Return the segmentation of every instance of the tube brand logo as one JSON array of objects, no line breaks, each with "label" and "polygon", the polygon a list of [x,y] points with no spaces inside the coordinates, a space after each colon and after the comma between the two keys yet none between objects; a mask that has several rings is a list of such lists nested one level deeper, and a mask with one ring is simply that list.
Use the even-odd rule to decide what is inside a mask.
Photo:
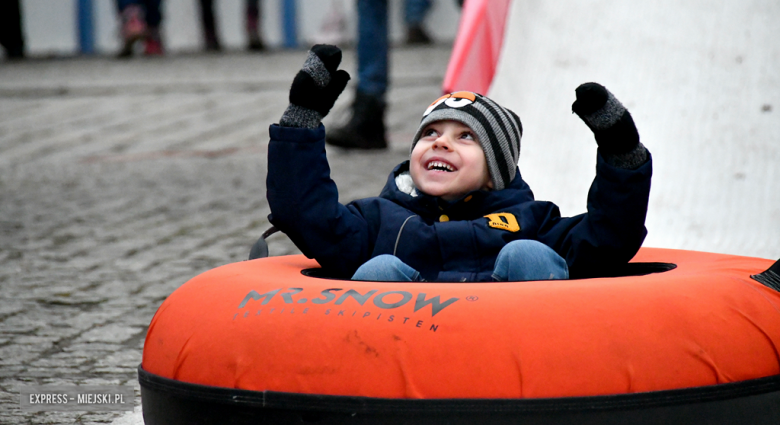
[{"label": "tube brand logo", "polygon": [[302,292],[304,288],[288,288],[283,292],[283,287],[261,294],[254,290],[250,291],[239,304],[238,309],[244,308],[251,300],[260,301],[262,305],[266,305],[274,298],[279,295],[285,304],[302,304],[309,303],[321,305],[333,302],[334,305],[340,305],[351,298],[362,306],[371,299],[374,306],[383,309],[396,309],[414,300],[414,313],[431,305],[431,318],[460,299],[452,298],[442,302],[439,295],[428,298],[427,293],[417,293],[416,297],[409,291],[389,291],[380,293],[376,288],[362,294],[352,288],[343,293],[337,293],[343,288],[331,288],[322,290],[317,298],[310,299],[303,297],[294,298],[294,296]]}]

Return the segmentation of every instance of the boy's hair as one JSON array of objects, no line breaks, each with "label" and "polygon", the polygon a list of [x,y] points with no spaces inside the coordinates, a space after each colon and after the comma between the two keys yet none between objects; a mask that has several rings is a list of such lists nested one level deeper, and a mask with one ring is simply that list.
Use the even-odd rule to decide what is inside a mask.
[{"label": "boy's hair", "polygon": [[522,125],[518,116],[510,110],[499,105],[490,99],[477,93],[461,91],[442,96],[431,104],[426,110],[414,138],[412,145],[413,150],[426,126],[433,122],[444,120],[452,120],[460,122],[474,131],[484,152],[490,176],[495,190],[501,190],[508,186],[515,177],[520,151],[522,131]]}]

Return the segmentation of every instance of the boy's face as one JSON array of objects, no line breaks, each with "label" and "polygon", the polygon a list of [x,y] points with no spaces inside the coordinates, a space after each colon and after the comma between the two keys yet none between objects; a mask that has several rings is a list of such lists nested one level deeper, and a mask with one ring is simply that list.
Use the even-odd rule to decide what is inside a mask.
[{"label": "boy's face", "polygon": [[493,185],[488,172],[487,164],[483,150],[473,131],[468,126],[456,121],[445,120],[434,122],[425,127],[419,140],[412,151],[410,165],[410,173],[415,186],[424,193],[450,201],[455,200],[474,190],[485,190],[492,189]]}]

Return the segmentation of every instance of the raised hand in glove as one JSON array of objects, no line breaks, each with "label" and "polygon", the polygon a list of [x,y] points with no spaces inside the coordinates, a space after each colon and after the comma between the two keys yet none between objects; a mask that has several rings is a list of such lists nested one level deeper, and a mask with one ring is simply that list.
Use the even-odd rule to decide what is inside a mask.
[{"label": "raised hand in glove", "polygon": [[572,106],[572,111],[578,115],[593,132],[600,151],[609,164],[623,168],[636,169],[648,160],[648,152],[640,142],[637,130],[629,111],[603,86],[593,82],[580,85],[576,90],[576,100]]},{"label": "raised hand in glove", "polygon": [[349,74],[343,70],[337,70],[342,58],[342,52],[338,47],[330,45],[315,45],[311,49],[302,68],[295,77],[290,90],[289,99],[290,103],[280,120],[280,125],[290,127],[315,128],[319,127],[321,120],[327,115],[346,86],[350,78]]}]

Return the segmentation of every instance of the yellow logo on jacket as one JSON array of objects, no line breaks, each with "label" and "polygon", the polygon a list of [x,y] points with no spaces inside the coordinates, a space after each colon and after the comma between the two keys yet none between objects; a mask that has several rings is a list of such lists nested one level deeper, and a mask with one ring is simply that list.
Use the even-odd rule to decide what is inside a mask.
[{"label": "yellow logo on jacket", "polygon": [[493,228],[505,230],[512,232],[517,232],[521,230],[521,228],[516,218],[513,214],[509,213],[496,213],[483,216],[489,220],[488,225]]}]

